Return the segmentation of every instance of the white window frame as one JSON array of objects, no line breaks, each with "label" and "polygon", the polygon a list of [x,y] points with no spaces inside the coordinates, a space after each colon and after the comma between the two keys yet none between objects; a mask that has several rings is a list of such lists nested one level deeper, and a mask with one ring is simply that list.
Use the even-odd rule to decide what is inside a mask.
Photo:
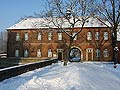
[{"label": "white window frame", "polygon": [[62,40],[62,33],[58,33],[58,40]]},{"label": "white window frame", "polygon": [[15,51],[15,57],[19,57],[19,50],[17,48]]},{"label": "white window frame", "polygon": [[40,40],[42,39],[42,36],[40,32],[38,32],[38,38],[37,36],[38,40]]},{"label": "white window frame", "polygon": [[[76,32],[74,32],[72,37],[74,37],[73,41],[74,40],[77,40],[77,37]],[[75,37],[73,36],[76,35]]]},{"label": "white window frame", "polygon": [[49,58],[52,57],[52,50],[50,49],[48,49],[48,56]]},{"label": "white window frame", "polygon": [[48,40],[52,40],[52,32],[49,32],[48,35]]},{"label": "white window frame", "polygon": [[25,41],[27,41],[29,37],[27,32],[25,32],[24,37]]},{"label": "white window frame", "polygon": [[25,49],[24,52],[24,57],[28,57],[28,53],[29,54],[27,49]]},{"label": "white window frame", "polygon": [[87,34],[87,40],[92,40],[92,34],[93,33],[89,32]]},{"label": "white window frame", "polygon": [[95,40],[99,40],[100,34],[101,33],[97,32],[95,34]]},{"label": "white window frame", "polygon": [[108,40],[108,32],[104,32],[104,40]]},{"label": "white window frame", "polygon": [[108,49],[104,49],[103,53],[104,57],[109,57]]},{"label": "white window frame", "polygon": [[93,51],[93,49],[92,48],[88,48],[86,49],[87,53],[92,53]]},{"label": "white window frame", "polygon": [[39,48],[37,51],[37,57],[41,57],[41,50]]},{"label": "white window frame", "polygon": [[96,49],[96,57],[100,57],[101,55],[101,53],[100,49]]},{"label": "white window frame", "polygon": [[20,34],[18,33],[16,33],[16,41],[19,41],[20,39]]}]

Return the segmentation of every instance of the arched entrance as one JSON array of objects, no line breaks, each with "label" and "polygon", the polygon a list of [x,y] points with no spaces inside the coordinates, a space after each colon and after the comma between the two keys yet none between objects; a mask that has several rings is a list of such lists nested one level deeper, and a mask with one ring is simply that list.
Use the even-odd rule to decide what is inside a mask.
[{"label": "arched entrance", "polygon": [[75,48],[71,48],[69,52],[69,57],[71,62],[75,62],[73,61],[77,62],[78,60],[78,63],[81,59],[81,52],[78,48],[74,47]]}]

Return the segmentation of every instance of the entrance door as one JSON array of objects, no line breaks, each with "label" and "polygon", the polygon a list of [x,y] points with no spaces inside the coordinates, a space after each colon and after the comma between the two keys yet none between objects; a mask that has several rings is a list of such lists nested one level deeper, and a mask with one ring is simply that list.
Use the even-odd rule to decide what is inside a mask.
[{"label": "entrance door", "polygon": [[61,60],[63,59],[63,50],[62,49],[58,49],[58,59]]},{"label": "entrance door", "polygon": [[58,59],[61,60],[62,60],[62,52],[58,52]]},{"label": "entrance door", "polygon": [[89,48],[85,51],[87,52],[86,57],[86,58],[88,61],[92,61],[93,59],[93,49],[91,48]]},{"label": "entrance door", "polygon": [[92,61],[92,53],[88,53],[88,61]]}]

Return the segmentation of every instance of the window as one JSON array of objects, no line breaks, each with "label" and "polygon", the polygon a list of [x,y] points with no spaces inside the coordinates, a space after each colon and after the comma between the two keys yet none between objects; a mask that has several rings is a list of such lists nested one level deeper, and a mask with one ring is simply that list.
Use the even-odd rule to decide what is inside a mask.
[{"label": "window", "polygon": [[28,57],[28,50],[26,50],[28,49],[24,50],[24,57]]},{"label": "window", "polygon": [[89,32],[87,34],[87,40],[92,40],[92,34],[93,33]]},{"label": "window", "polygon": [[93,51],[93,49],[92,48],[88,48],[86,51],[88,52],[86,53],[92,53]]},{"label": "window", "polygon": [[28,40],[28,35],[27,31],[24,35],[24,39],[27,40]]},{"label": "window", "polygon": [[50,48],[48,51],[48,57],[52,57],[52,50]]},{"label": "window", "polygon": [[96,49],[96,57],[100,57],[100,49]]},{"label": "window", "polygon": [[104,40],[108,40],[108,32],[104,32]]},{"label": "window", "polygon": [[[73,40],[77,40],[77,36],[75,32],[74,32],[72,37],[74,37],[74,39]],[[76,36],[75,35],[76,35]],[[75,37],[74,36],[75,36]]]},{"label": "window", "polygon": [[108,57],[109,56],[108,53],[108,49],[104,49],[103,53],[104,57]]},{"label": "window", "polygon": [[41,57],[41,50],[39,48],[37,51],[37,57]]},{"label": "window", "polygon": [[19,33],[16,33],[16,41],[19,41],[20,39],[20,37]]},{"label": "window", "polygon": [[63,49],[57,49],[58,52],[63,52]]},{"label": "window", "polygon": [[95,35],[95,40],[99,40],[99,32],[96,32]]},{"label": "window", "polygon": [[58,33],[58,40],[62,40],[62,33]]},{"label": "window", "polygon": [[19,57],[19,50],[17,48],[15,51],[15,57]]},{"label": "window", "polygon": [[52,40],[52,33],[50,31],[48,34],[48,40]]},{"label": "window", "polygon": [[38,40],[41,40],[41,36],[42,38],[40,31],[38,34]]}]

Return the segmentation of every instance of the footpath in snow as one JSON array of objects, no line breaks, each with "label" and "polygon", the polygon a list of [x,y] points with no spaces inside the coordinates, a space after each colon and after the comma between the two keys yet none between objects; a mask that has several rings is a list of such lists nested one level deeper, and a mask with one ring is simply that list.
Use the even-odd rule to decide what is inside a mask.
[{"label": "footpath in snow", "polygon": [[63,66],[62,63],[57,63],[50,66],[49,66],[31,71],[15,77],[0,82],[0,90],[120,90],[120,65],[115,69],[114,67],[113,69],[113,64],[104,63],[98,62],[92,62],[80,63],[76,62],[78,63],[69,63],[68,66]]}]

